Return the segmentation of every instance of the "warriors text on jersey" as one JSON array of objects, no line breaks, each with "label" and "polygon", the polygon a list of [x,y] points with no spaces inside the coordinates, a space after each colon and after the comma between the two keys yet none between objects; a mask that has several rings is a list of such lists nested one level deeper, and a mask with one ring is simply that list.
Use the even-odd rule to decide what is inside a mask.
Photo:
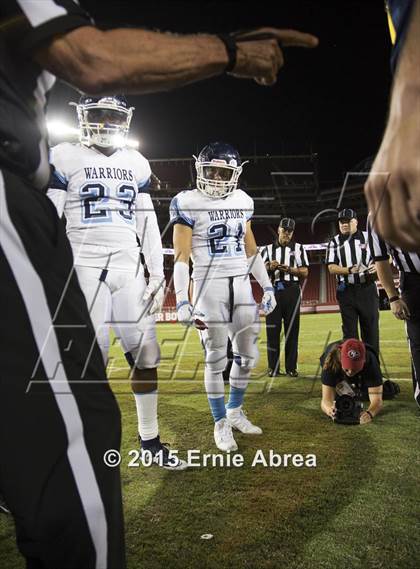
[{"label": "warriors text on jersey", "polygon": [[174,197],[171,203],[170,210],[171,222],[184,224],[192,228],[192,257],[194,268],[192,276],[194,280],[225,277],[249,273],[244,242],[247,221],[252,217],[254,209],[253,199],[239,188],[224,198],[211,198],[195,189],[181,192]]},{"label": "warriors text on jersey", "polygon": [[54,202],[60,214],[65,212],[67,232],[78,264],[92,264],[87,260],[102,250],[119,251],[137,248],[137,233],[139,229],[136,215],[139,210],[153,209],[148,187],[151,172],[148,160],[135,150],[126,148],[117,150],[109,157],[94,148],[78,144],[63,143],[52,148],[50,158],[54,170],[48,194]]}]

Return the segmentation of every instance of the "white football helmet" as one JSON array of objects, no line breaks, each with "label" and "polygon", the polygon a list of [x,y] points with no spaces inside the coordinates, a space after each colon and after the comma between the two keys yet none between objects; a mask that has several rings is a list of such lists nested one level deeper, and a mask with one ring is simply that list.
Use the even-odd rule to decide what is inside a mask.
[{"label": "white football helmet", "polygon": [[195,165],[197,173],[197,189],[206,195],[213,198],[222,198],[233,192],[237,188],[239,176],[241,175],[243,166],[246,162],[242,162],[239,154],[235,148],[228,144],[221,142],[215,142],[209,144],[201,150],[198,157],[193,156],[195,159]]},{"label": "white football helmet", "polygon": [[83,95],[78,104],[74,103],[69,104],[76,106],[80,130],[80,142],[88,146],[95,145],[99,147],[124,147],[126,143],[133,111],[135,107],[129,107],[125,97],[121,95],[98,97]]}]

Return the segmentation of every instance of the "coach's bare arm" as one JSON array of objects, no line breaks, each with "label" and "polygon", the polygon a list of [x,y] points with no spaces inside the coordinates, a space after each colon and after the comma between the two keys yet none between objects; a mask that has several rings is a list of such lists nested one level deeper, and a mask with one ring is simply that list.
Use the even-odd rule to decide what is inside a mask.
[{"label": "coach's bare arm", "polygon": [[[222,74],[229,62],[225,44],[215,35],[200,34],[181,35],[136,29],[118,29],[103,31],[91,26],[83,26],[55,38],[38,49],[32,56],[41,66],[72,85],[90,94],[106,94],[118,91],[141,94],[166,90]],[[262,85],[270,85],[276,82],[278,72],[284,63],[283,53],[279,46],[278,41],[284,46],[316,47],[318,41],[315,36],[293,30],[281,30],[273,28],[261,28],[242,36],[250,39],[255,33],[271,33],[275,39],[238,42],[236,65],[230,74],[236,78],[253,79]]]},{"label": "coach's bare arm", "polygon": [[387,241],[408,251],[420,251],[420,162],[419,158],[420,138],[420,0],[414,0],[407,34],[396,72],[392,94],[388,121],[381,145],[373,164],[365,188],[369,209],[373,214],[373,225],[379,234]]},{"label": "coach's bare arm", "polygon": [[342,267],[336,264],[333,264],[333,263],[328,265],[328,269],[330,274],[335,275],[348,275],[357,272],[357,268],[356,266],[348,267]]},{"label": "coach's bare arm", "polygon": [[307,267],[291,267],[291,274],[294,275],[298,276],[299,278],[306,279],[308,276],[309,272],[309,268]]},{"label": "coach's bare arm", "polygon": [[279,269],[294,276],[296,276],[301,279],[304,279],[308,277],[309,271],[308,267],[292,267],[287,265],[281,264],[279,264]]}]

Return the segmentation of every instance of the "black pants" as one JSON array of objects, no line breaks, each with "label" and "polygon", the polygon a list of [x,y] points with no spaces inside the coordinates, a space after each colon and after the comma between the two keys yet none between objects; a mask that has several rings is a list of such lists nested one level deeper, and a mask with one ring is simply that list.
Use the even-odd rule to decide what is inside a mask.
[{"label": "black pants", "polygon": [[102,458],[106,450],[120,447],[120,416],[118,406],[107,381],[100,351],[96,343],[85,300],[72,267],[72,253],[62,224],[50,199],[3,169],[0,173],[0,209],[1,329],[0,424],[0,489],[15,519],[18,548],[27,560],[27,567],[33,569],[81,569],[98,567],[121,569],[125,567],[122,507],[119,469],[106,467]]},{"label": "black pants", "polygon": [[337,290],[337,299],[340,307],[342,323],[343,338],[359,338],[358,324],[360,323],[361,336],[363,341],[371,345],[379,355],[379,301],[376,286],[373,282],[365,286],[363,285],[346,285],[343,291]]},{"label": "black pants", "polygon": [[400,286],[403,300],[406,302],[411,314],[410,319],[406,321],[406,327],[412,361],[412,373],[414,396],[417,403],[420,407],[420,274],[401,273],[401,279]]},{"label": "black pants", "polygon": [[277,305],[273,312],[266,317],[267,349],[268,366],[271,370],[278,371],[280,368],[280,342],[282,323],[284,321],[285,349],[285,366],[286,372],[297,370],[298,350],[298,342],[300,319],[300,310],[301,294],[300,287],[297,283],[296,285],[287,286],[284,290],[275,291],[275,296]]}]

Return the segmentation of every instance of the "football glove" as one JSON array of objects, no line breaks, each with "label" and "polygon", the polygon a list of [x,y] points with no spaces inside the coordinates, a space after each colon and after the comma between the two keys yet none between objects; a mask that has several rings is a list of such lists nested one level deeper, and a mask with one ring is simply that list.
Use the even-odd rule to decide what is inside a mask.
[{"label": "football glove", "polygon": [[260,306],[265,316],[271,313],[275,308],[277,303],[275,298],[274,289],[273,287],[266,287],[264,289],[263,288],[264,292],[262,299],[261,304]]},{"label": "football glove", "polygon": [[193,310],[192,305],[187,301],[183,301],[179,303],[178,302],[177,307],[177,312],[178,322],[186,326],[189,326],[193,324],[192,314]]},{"label": "football glove", "polygon": [[149,314],[153,314],[157,312],[161,311],[163,305],[165,292],[165,279],[158,277],[150,277],[149,282],[145,290],[142,300],[148,307]]}]

